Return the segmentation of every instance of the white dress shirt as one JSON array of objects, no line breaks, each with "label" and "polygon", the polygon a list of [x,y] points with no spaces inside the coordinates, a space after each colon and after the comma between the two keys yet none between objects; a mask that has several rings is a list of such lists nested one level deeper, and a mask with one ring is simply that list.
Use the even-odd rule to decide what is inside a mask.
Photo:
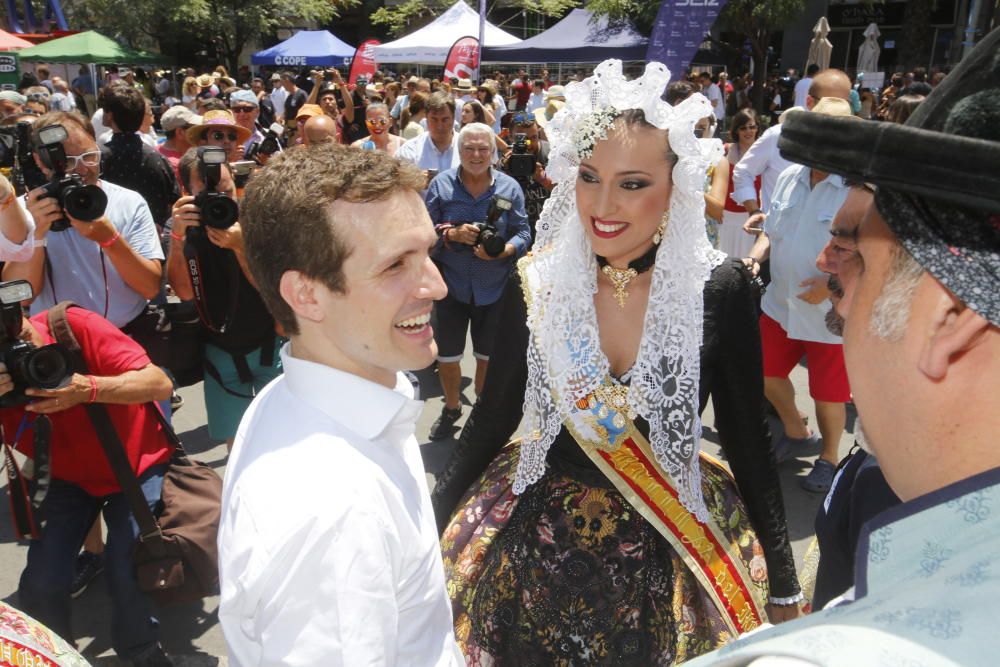
[{"label": "white dress shirt", "polygon": [[808,95],[808,92],[813,80],[811,77],[804,77],[795,84],[794,91],[794,106],[806,108],[806,99]]},{"label": "white dress shirt", "polygon": [[772,198],[779,175],[794,163],[782,158],[777,147],[781,132],[781,124],[771,127],[757,140],[735,165],[733,173],[734,186],[732,200],[742,206],[745,201],[758,199],[754,183],[757,176],[761,176],[760,198],[762,210],[766,212],[770,209]]},{"label": "white dress shirt", "polygon": [[429,132],[425,132],[407,141],[397,150],[395,157],[415,164],[421,169],[431,169],[443,171],[456,167],[460,165],[460,154],[457,147],[458,133],[453,132],[451,145],[445,151],[439,151],[432,140]]},{"label": "white dress shirt", "polygon": [[713,107],[713,112],[717,120],[721,120],[726,117],[724,96],[717,84],[712,83],[705,89],[704,93],[706,97],[711,103]]},{"label": "white dress shirt", "polygon": [[290,666],[449,666],[466,664],[455,641],[437,532],[419,448],[413,431],[423,403],[412,400],[413,387],[401,372],[394,390],[325,366],[292,357],[290,343],[280,351],[284,372],[257,396],[241,421],[225,478],[221,521],[218,539],[221,583],[220,617],[232,665],[239,667]]},{"label": "white dress shirt", "polygon": [[278,87],[274,88],[270,94],[270,98],[274,107],[275,114],[284,116],[285,102],[289,94],[284,88],[285,87],[279,85]]},{"label": "white dress shirt", "polygon": [[816,257],[829,240],[831,222],[846,198],[848,190],[841,176],[830,175],[810,189],[810,169],[801,165],[793,165],[783,172],[778,180],[771,207],[764,224],[764,231],[770,240],[770,261],[771,281],[762,299],[761,306],[763,312],[780,324],[790,339],[835,344],[842,344],[842,338],[829,332],[825,323],[825,315],[832,305],[828,299],[814,306],[796,296],[808,288],[799,286],[804,280],[824,276],[816,267]]}]

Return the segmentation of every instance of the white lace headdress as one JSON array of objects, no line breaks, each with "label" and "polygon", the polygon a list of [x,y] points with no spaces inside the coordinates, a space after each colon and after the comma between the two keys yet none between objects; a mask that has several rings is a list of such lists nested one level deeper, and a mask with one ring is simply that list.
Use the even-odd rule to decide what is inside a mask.
[{"label": "white lace headdress", "polygon": [[660,98],[671,75],[662,63],[648,63],[643,77],[630,81],[624,79],[618,59],[601,62],[590,78],[566,86],[566,103],[545,129],[551,145],[547,174],[558,183],[539,217],[533,271],[538,278],[538,288],[528,301],[528,380],[520,433],[522,446],[513,490],[518,494],[544,474],[546,453],[577,402],[600,386],[609,372],[609,363],[601,349],[593,297],[597,289],[598,264],[578,215],[575,199],[575,184],[580,161],[607,132],[612,117],[625,110],[642,109],[649,124],[668,130],[670,147],[678,158],[673,174],[669,224],[657,252],[641,343],[628,391],[629,411],[644,418],[650,425],[650,442],[657,460],[676,481],[682,503],[703,520],[707,515],[701,493],[698,456],[701,428],[699,413],[700,348],[703,334],[703,290],[711,272],[726,256],[712,248],[705,233],[704,188],[707,169],[723,155],[720,141],[695,138],[694,127],[698,120],[712,114],[711,103],[698,93],[673,108]]}]

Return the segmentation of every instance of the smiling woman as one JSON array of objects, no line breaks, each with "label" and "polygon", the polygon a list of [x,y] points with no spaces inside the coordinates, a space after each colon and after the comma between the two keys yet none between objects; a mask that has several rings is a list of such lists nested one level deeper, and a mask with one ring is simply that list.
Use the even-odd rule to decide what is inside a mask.
[{"label": "smiling woman", "polygon": [[[458,638],[469,664],[581,664],[660,665],[685,661],[762,622],[766,597],[787,607],[772,618],[794,617],[800,596],[785,524],[783,506],[762,406],[760,347],[748,272],[710,247],[705,234],[703,185],[707,166],[722,157],[719,142],[694,138],[694,124],[712,111],[700,94],[672,109],[659,99],[670,73],[654,62],[637,81],[625,81],[617,61],[600,64],[594,76],[566,88],[567,104],[546,129],[552,143],[548,171],[558,184],[541,215],[534,253],[519,263],[519,276],[508,283],[491,370],[457,448],[433,490]],[[711,393],[722,446],[744,497],[740,498],[732,479],[699,453],[700,415]],[[691,544],[731,545],[697,555]]]}]

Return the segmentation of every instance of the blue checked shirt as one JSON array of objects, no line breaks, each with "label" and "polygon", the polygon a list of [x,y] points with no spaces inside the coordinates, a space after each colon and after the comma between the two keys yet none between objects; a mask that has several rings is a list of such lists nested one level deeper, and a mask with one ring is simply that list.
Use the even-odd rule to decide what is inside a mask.
[{"label": "blue checked shirt", "polygon": [[452,242],[447,246],[439,239],[433,255],[440,268],[451,297],[461,302],[476,305],[489,305],[499,300],[515,261],[526,253],[531,241],[523,191],[514,179],[491,168],[492,184],[483,194],[475,198],[466,190],[459,176],[460,166],[442,172],[435,177],[428,188],[425,199],[430,216],[436,226],[447,223],[456,226],[466,223],[484,221],[493,196],[498,195],[513,202],[513,206],[497,220],[496,225],[499,235],[515,247],[515,256],[502,260],[481,260],[474,255],[472,246]]}]

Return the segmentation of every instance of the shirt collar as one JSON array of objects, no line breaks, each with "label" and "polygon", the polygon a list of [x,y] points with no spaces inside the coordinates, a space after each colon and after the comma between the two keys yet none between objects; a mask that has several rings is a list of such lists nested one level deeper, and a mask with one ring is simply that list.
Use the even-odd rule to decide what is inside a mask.
[{"label": "shirt collar", "polygon": [[425,137],[425,148],[428,147],[437,155],[443,155],[448,151],[453,150],[457,141],[458,133],[453,131],[451,142],[449,148],[444,151],[438,151],[437,147],[432,139],[429,131],[427,131],[420,136]]},{"label": "shirt collar", "polygon": [[349,373],[321,364],[296,358],[291,353],[291,343],[285,343],[280,352],[285,380],[292,394],[299,400],[326,414],[338,423],[368,440],[374,440],[391,427],[407,427],[412,435],[422,408],[422,402],[413,399],[413,387],[403,373],[397,373],[395,389],[391,389]]},{"label": "shirt collar", "polygon": [[[817,183],[816,186],[826,183],[837,189],[841,189],[846,187],[843,177],[837,174],[829,173],[825,179]],[[798,176],[799,180],[809,187],[811,178],[811,168],[804,165],[797,165],[800,170]]]},{"label": "shirt collar", "polygon": [[[456,169],[456,177],[458,181],[462,186],[468,192],[464,182],[463,175],[463,169],[460,164]],[[489,168],[490,180],[490,186],[486,189],[488,190],[494,187],[496,179],[495,175],[495,171],[492,166]]]}]

